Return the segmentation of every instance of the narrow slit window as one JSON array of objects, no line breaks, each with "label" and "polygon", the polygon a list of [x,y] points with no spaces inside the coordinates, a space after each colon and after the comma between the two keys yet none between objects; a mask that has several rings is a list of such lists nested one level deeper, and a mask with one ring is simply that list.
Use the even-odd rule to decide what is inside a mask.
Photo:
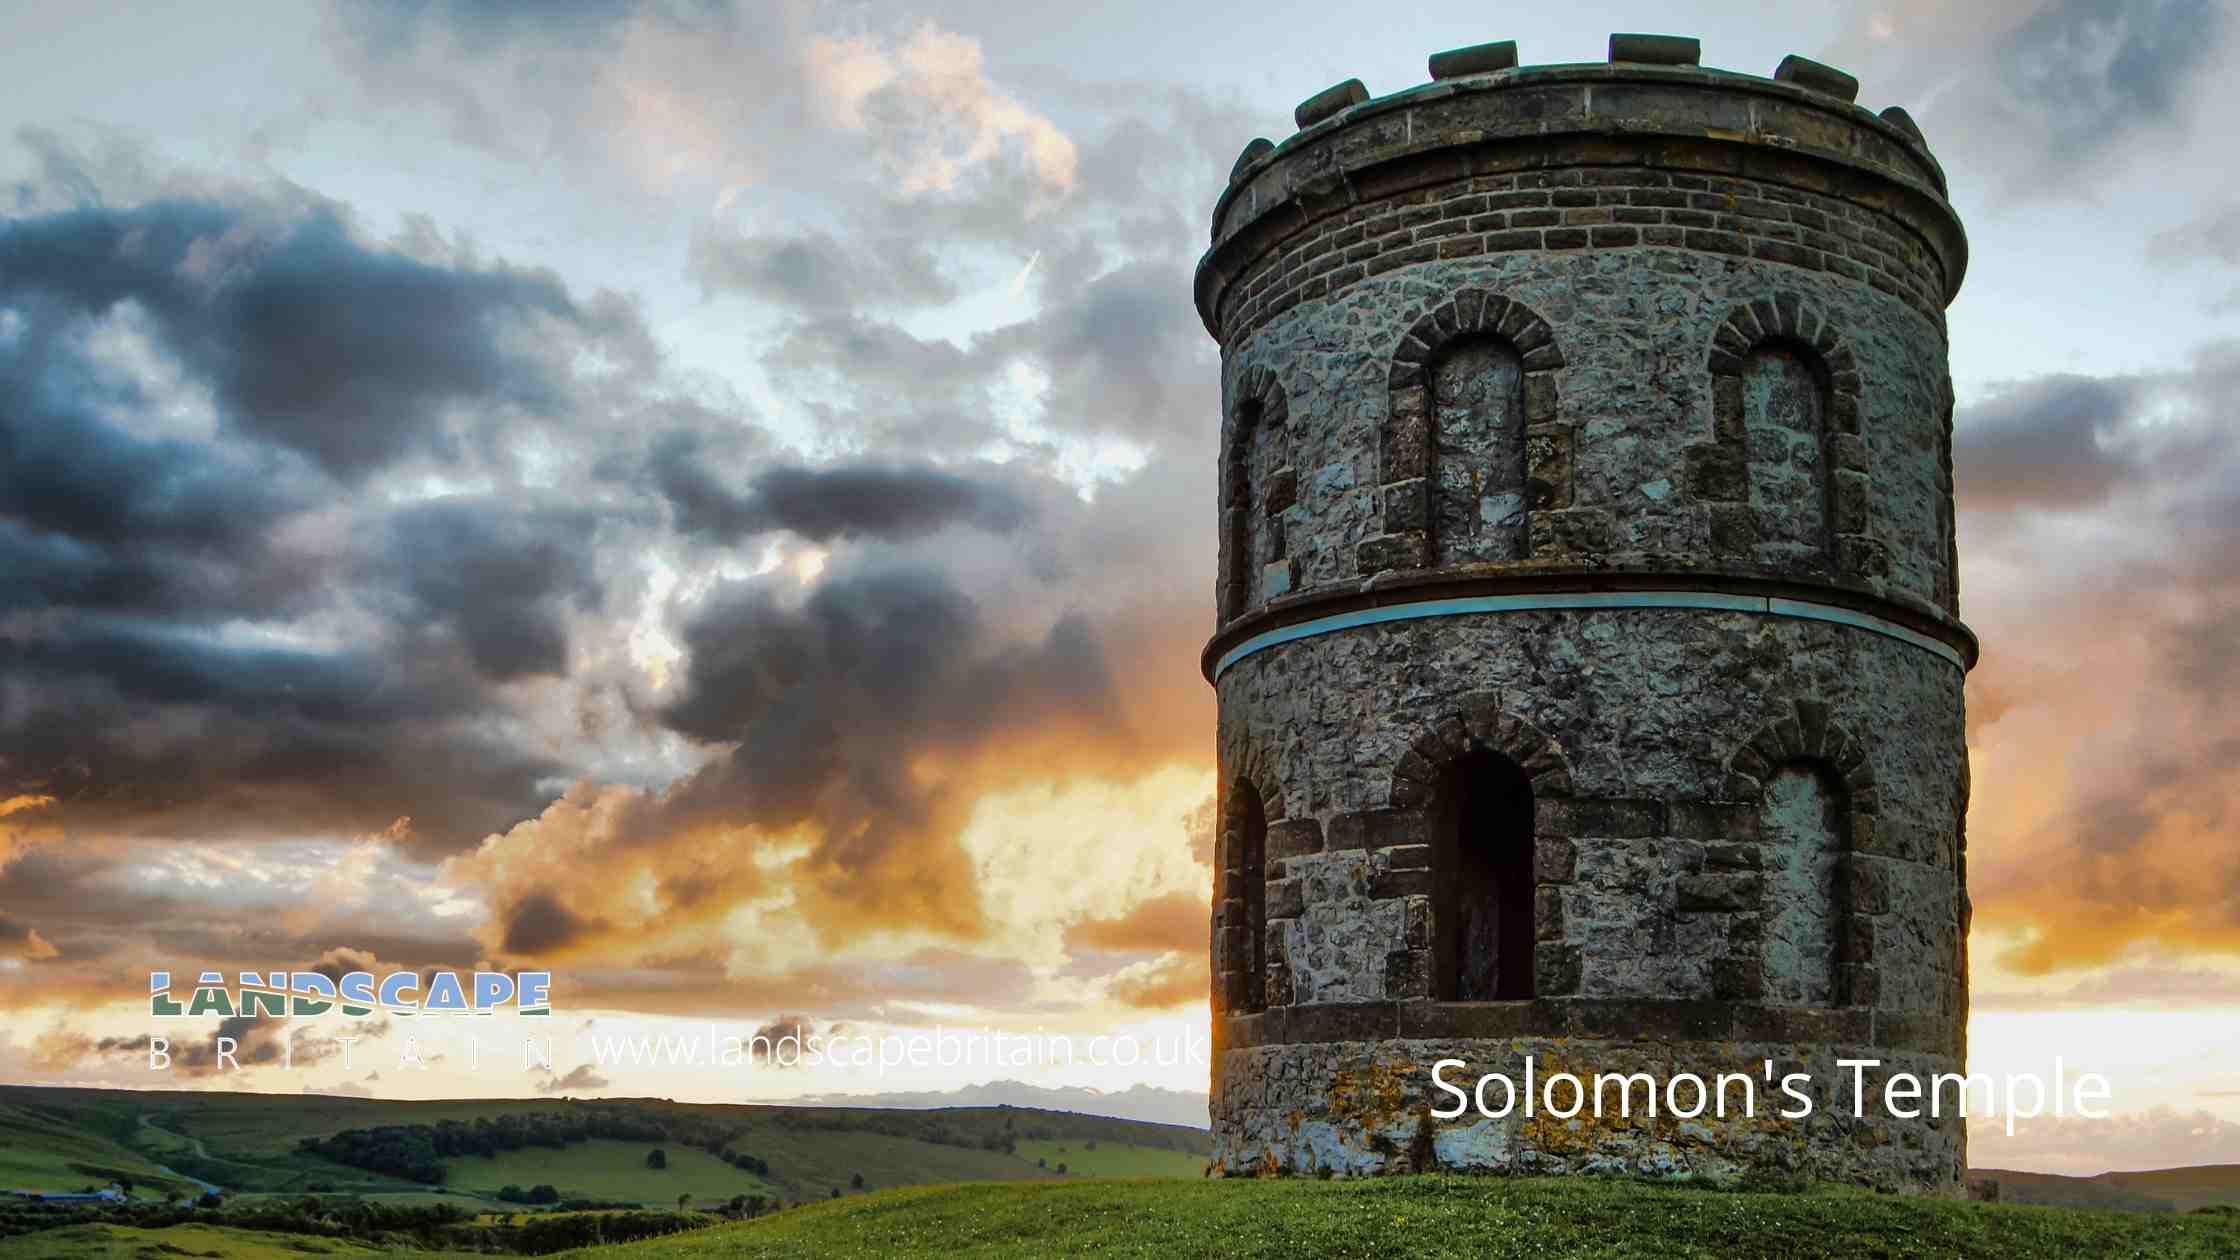
[{"label": "narrow slit window", "polygon": [[1266,1009],[1266,814],[1259,792],[1249,784],[1239,784],[1235,839],[1238,845],[1237,875],[1243,912],[1243,936],[1236,965],[1244,972],[1243,1010],[1248,1013]]}]

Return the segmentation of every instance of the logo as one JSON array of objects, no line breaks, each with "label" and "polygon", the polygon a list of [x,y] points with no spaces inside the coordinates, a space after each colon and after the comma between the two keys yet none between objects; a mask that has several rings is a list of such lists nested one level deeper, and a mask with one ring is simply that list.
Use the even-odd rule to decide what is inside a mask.
[{"label": "logo", "polygon": [[157,1017],[310,1017],[336,1012],[349,1017],[367,1017],[380,1010],[396,1016],[494,1014],[504,1009],[523,1016],[550,1016],[551,972],[460,972],[440,969],[424,974],[403,970],[380,976],[357,970],[334,977],[315,971],[240,972],[232,987],[218,971],[201,971],[185,1005],[171,995],[171,972],[151,971],[151,1014]]}]

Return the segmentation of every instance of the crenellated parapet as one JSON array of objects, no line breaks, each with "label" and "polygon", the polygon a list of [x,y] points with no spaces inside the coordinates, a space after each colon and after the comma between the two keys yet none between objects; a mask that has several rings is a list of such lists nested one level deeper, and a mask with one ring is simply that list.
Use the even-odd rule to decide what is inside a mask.
[{"label": "crenellated parapet", "polygon": [[[1301,130],[1278,143],[1256,138],[1242,151],[1213,213],[1213,244],[1197,270],[1197,306],[1210,333],[1226,340],[1300,301],[1327,295],[1377,270],[1473,250],[1620,248],[1643,243],[1771,259],[1804,269],[1847,275],[1904,295],[1935,320],[1960,285],[1968,256],[1965,236],[1946,199],[1945,175],[1910,116],[1899,106],[1876,113],[1855,103],[1859,83],[1841,70],[1798,56],[1787,57],[1769,78],[1701,67],[1695,39],[1615,34],[1609,62],[1519,66],[1513,41],[1454,50],[1430,57],[1431,82],[1376,98],[1352,79],[1309,97],[1295,112]],[[1411,193],[1466,187],[1501,199],[1455,218],[1421,213],[1405,225],[1347,213],[1361,207],[1410,204]],[[1640,166],[1679,176],[1629,190],[1622,185],[1546,184],[1541,173]],[[1865,218],[1810,205],[1804,220],[1733,202],[1756,199],[1756,186],[1780,187],[1861,210]],[[1338,218],[1366,229],[1332,253],[1315,248],[1314,225]],[[1567,188],[1601,188],[1591,201],[1543,195]]]}]

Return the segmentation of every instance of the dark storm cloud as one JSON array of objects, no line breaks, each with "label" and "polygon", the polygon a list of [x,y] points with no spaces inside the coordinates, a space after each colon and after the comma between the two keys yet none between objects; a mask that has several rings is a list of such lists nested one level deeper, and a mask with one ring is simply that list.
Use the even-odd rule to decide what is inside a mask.
[{"label": "dark storm cloud", "polygon": [[531,426],[545,426],[547,451],[566,451],[564,422],[589,409],[573,361],[598,354],[633,371],[649,353],[633,314],[614,300],[578,304],[549,273],[417,257],[355,239],[335,206],[278,194],[266,199],[157,201],[130,207],[91,205],[0,221],[0,558],[11,578],[0,594],[0,665],[12,685],[0,697],[0,791],[55,794],[71,828],[181,828],[253,833],[288,828],[376,831],[409,814],[413,843],[452,847],[534,811],[565,764],[517,737],[496,686],[567,670],[571,623],[604,607],[593,515],[579,504],[550,506],[529,492],[436,499],[354,491],[373,478],[436,456],[446,471],[505,474]]},{"label": "dark storm cloud", "polygon": [[922,236],[893,235],[874,241],[842,241],[820,231],[750,235],[703,223],[692,232],[688,273],[710,292],[732,292],[800,312],[825,314],[857,310],[874,303],[889,307],[946,303],[958,295]]},{"label": "dark storm cloud", "polygon": [[435,500],[405,508],[388,518],[386,546],[374,562],[380,575],[412,600],[423,627],[443,626],[459,638],[478,673],[502,683],[533,674],[560,675],[568,665],[568,625],[573,614],[597,608],[602,596],[591,547],[598,520],[587,510],[540,506],[509,498]]},{"label": "dark storm cloud", "polygon": [[1006,643],[974,600],[940,573],[908,569],[843,574],[820,584],[798,605],[782,601],[778,582],[759,580],[730,584],[681,627],[691,664],[688,686],[661,714],[667,726],[696,740],[737,745],[728,757],[684,783],[675,804],[689,811],[731,808],[765,826],[786,826],[816,815],[826,829],[823,857],[845,868],[879,868],[898,845],[929,840],[928,825],[960,804],[914,784],[909,766],[915,756],[971,747],[1010,731],[1065,724],[1111,735],[1109,681],[1093,631],[1076,619],[1062,619],[1037,641]]},{"label": "dark storm cloud", "polygon": [[38,960],[55,956],[55,947],[43,937],[32,923],[0,911],[0,959],[21,960]]},{"label": "dark storm cloud", "polygon": [[1970,507],[2010,506],[2028,503],[2079,507],[2103,497],[2121,479],[2126,467],[2120,452],[2112,449],[2142,390],[2139,381],[2065,375],[2040,378],[2016,386],[1969,410],[1956,428],[1953,453],[1956,480],[1963,485]]},{"label": "dark storm cloud", "polygon": [[578,917],[549,895],[538,893],[525,898],[510,909],[501,947],[510,954],[529,956],[546,954],[574,943],[599,925]]},{"label": "dark storm cloud", "polygon": [[808,1017],[800,1015],[780,1015],[760,1026],[746,1039],[751,1058],[784,1068],[801,1066],[805,1052],[802,1044],[816,1033],[816,1026]]},{"label": "dark storm cloud", "polygon": [[2207,66],[2226,31],[2227,14],[2218,0],[2057,0],[2022,23],[1998,49],[1998,66],[2007,83],[2050,128],[2054,142],[2065,147],[2101,147],[2140,127],[2174,122],[2190,79]]},{"label": "dark storm cloud", "polygon": [[601,1076],[588,1064],[580,1064],[564,1075],[555,1076],[541,1082],[536,1087],[539,1093],[554,1094],[597,1091],[608,1088],[612,1083],[609,1079]]},{"label": "dark storm cloud", "polygon": [[[0,231],[0,300],[29,323],[31,340],[68,334],[127,305],[146,314],[164,348],[213,391],[226,424],[241,436],[303,454],[337,477],[357,478],[412,451],[456,457],[479,424],[510,414],[550,414],[562,408],[569,391],[565,367],[539,347],[553,324],[590,338],[626,331],[578,308],[551,273],[435,266],[357,242],[331,207],[315,207],[273,223],[234,207],[196,202],[164,202],[127,209],[92,208],[8,222]],[[139,401],[128,397],[99,399],[115,406]]]},{"label": "dark storm cloud", "polygon": [[[341,1036],[362,1038],[379,1036],[388,1029],[387,1022],[359,1021],[340,1033],[316,1034],[309,1028],[291,1026],[285,1019],[238,1015],[220,1020],[214,1027],[203,1023],[183,1024],[164,1034],[170,1070],[189,1077],[212,1077],[240,1069],[289,1065],[299,1068],[338,1058],[345,1052]],[[131,1037],[110,1036],[83,1043],[87,1054],[148,1061],[152,1044],[150,1035]],[[221,1047],[222,1038],[233,1044]]]},{"label": "dark storm cloud", "polygon": [[755,534],[783,529],[818,543],[843,538],[906,538],[960,524],[1000,533],[1018,528],[1029,516],[1028,504],[1015,491],[994,481],[927,466],[859,463],[816,468],[782,465],[751,474],[740,494],[710,470],[696,436],[679,432],[656,444],[649,462],[654,481],[674,509],[678,531],[729,544]]}]

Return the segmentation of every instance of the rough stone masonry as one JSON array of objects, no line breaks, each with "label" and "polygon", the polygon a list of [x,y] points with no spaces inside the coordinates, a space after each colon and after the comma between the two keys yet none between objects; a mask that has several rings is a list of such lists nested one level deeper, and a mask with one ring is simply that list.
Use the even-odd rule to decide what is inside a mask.
[{"label": "rough stone masonry", "polygon": [[[1215,1158],[1222,1172],[1347,1175],[1432,1169],[1818,1177],[1947,1194],[1962,1184],[1966,1138],[1959,1118],[1895,1120],[1871,1097],[1857,1119],[1840,1058],[1881,1060],[1865,1077],[1962,1071],[1967,1000],[1963,682],[1977,645],[1957,616],[1945,308],[1961,282],[1967,247],[1939,166],[1903,109],[1868,112],[1844,72],[1792,56],[1768,79],[1700,68],[1693,39],[1615,35],[1609,63],[1518,67],[1514,43],[1435,55],[1430,83],[1374,100],[1353,80],[1302,103],[1293,137],[1247,145],[1216,205],[1195,299],[1224,360],[1218,628],[1203,657],[1219,699],[1220,833],[1212,930]],[[1434,1060],[1518,1076],[1528,1054],[1545,1073],[1811,1072],[1818,1106],[1807,1121],[1702,1117],[1432,1119]]]}]

